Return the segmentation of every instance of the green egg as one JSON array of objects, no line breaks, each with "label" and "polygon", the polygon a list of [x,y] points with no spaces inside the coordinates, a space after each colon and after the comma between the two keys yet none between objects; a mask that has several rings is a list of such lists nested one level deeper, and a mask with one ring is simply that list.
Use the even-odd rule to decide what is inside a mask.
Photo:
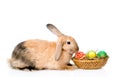
[{"label": "green egg", "polygon": [[108,57],[107,53],[104,51],[99,51],[97,54],[98,59],[99,58],[103,58]]}]

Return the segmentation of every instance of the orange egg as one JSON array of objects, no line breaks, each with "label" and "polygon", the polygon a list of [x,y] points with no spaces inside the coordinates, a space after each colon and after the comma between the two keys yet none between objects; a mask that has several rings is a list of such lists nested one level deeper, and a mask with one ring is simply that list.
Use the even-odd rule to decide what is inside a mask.
[{"label": "orange egg", "polygon": [[85,58],[85,54],[82,52],[80,51],[76,53],[75,58],[80,59],[81,59]]}]

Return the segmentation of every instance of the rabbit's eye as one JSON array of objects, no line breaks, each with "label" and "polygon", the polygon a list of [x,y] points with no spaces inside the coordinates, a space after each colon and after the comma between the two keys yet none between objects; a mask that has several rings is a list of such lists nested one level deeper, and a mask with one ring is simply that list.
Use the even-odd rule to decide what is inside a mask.
[{"label": "rabbit's eye", "polygon": [[68,42],[66,43],[70,45],[72,43],[70,41],[66,41]]}]

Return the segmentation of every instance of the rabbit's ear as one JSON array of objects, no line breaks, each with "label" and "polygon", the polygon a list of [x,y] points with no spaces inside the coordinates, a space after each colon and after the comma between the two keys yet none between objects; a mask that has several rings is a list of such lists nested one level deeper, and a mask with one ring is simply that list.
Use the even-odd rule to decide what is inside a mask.
[{"label": "rabbit's ear", "polygon": [[62,53],[62,43],[60,39],[59,39],[56,46],[55,56],[55,60],[58,61],[59,60]]},{"label": "rabbit's ear", "polygon": [[47,28],[53,33],[59,37],[62,35],[63,35],[55,26],[51,24],[47,24]]}]

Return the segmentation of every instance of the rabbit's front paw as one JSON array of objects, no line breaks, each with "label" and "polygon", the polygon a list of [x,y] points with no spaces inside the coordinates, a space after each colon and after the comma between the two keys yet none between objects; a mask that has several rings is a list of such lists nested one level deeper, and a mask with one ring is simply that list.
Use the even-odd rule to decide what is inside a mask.
[{"label": "rabbit's front paw", "polygon": [[78,69],[78,67],[74,65],[70,66],[68,65],[64,68],[67,70],[73,70]]}]

